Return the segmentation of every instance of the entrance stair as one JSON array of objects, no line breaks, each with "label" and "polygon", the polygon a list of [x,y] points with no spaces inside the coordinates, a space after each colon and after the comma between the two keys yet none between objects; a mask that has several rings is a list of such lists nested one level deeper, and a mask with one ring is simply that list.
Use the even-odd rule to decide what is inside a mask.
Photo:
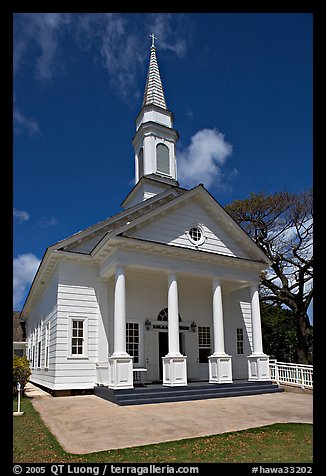
[{"label": "entrance stair", "polygon": [[227,397],[231,397],[281,392],[284,390],[277,385],[269,381],[259,382],[235,381],[234,383],[224,384],[210,384],[206,382],[188,382],[188,386],[178,387],[163,387],[162,384],[146,384],[146,386],[137,386],[133,389],[119,390],[113,390],[103,386],[98,386],[94,387],[94,395],[95,395],[119,405],[134,405],[158,403],[188,401]]}]

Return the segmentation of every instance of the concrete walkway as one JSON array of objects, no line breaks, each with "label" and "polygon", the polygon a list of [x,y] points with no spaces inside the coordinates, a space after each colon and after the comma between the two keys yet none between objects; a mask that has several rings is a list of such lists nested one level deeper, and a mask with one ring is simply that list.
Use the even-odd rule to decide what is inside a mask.
[{"label": "concrete walkway", "polygon": [[70,453],[81,454],[113,449],[129,447],[235,431],[283,422],[299,422],[312,423],[312,395],[283,392],[279,393],[249,396],[221,398],[188,402],[163,403],[134,406],[119,406],[95,396],[53,397],[28,383],[26,394],[32,398],[33,405],[40,413],[44,421],[66,451]]}]

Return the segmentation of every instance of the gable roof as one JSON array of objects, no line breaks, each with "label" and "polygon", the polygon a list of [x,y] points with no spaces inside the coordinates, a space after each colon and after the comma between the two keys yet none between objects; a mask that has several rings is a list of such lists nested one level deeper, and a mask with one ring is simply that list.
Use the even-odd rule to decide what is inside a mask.
[{"label": "gable roof", "polygon": [[91,253],[94,248],[105,236],[131,221],[139,216],[141,216],[150,211],[173,199],[182,192],[171,186],[169,189],[149,199],[135,205],[123,211],[109,217],[93,225],[51,245],[48,249],[51,250],[56,250],[76,252],[87,254]]},{"label": "gable roof", "polygon": [[[167,213],[171,210],[184,205],[185,203],[195,199],[199,200],[205,210],[218,224],[225,233],[227,233],[234,242],[233,247],[239,247],[244,250],[244,254],[239,253],[239,257],[248,257],[252,260],[270,264],[269,260],[256,244],[234,220],[208,191],[201,183],[199,185],[187,191],[178,187],[173,187],[155,196],[106,219],[51,246],[49,250],[55,250],[94,256],[112,238],[118,236],[130,236],[132,239],[132,232],[135,228],[146,227],[148,223],[158,219],[162,214]],[[151,241],[151,239],[143,236],[144,241]],[[230,252],[230,255],[236,256],[236,254]],[[142,237],[133,236],[141,240]]]},{"label": "gable roof", "polygon": [[[96,245],[92,252],[93,255],[112,238],[118,236],[125,235],[136,227],[144,226],[151,221],[157,219],[161,214],[169,212],[172,209],[178,207],[191,200],[197,198],[202,202],[208,212],[217,220],[220,225],[245,251],[251,260],[270,264],[269,260],[266,256],[255,243],[224,209],[206,189],[201,183],[189,191],[183,193],[153,209],[130,220],[108,233],[104,239]],[[144,241],[151,241],[149,238]]]},{"label": "gable roof", "polygon": [[[112,239],[128,235],[137,227],[141,228],[158,219],[163,215],[193,200],[198,200],[210,215],[246,253],[240,256],[229,254],[229,259],[239,259],[270,265],[270,261],[255,243],[224,209],[202,184],[199,185],[190,190],[186,191],[177,187],[173,187],[157,195],[104,220],[48,247],[42,258],[41,263],[35,276],[22,310],[21,317],[26,318],[25,310],[30,297],[38,287],[38,283],[45,284],[54,266],[54,261],[60,254],[84,256],[88,259],[96,258],[101,249]],[[136,241],[151,242],[151,240],[135,237]],[[202,255],[208,255],[207,251],[197,250]],[[226,256],[225,254],[214,252],[215,256]],[[152,241],[157,247],[161,244],[168,244]]]},{"label": "gable roof", "polygon": [[[177,206],[165,213],[160,215],[153,220],[147,221],[141,226],[137,226],[123,233],[123,236],[157,242],[158,243],[212,253],[240,258],[250,259],[249,253],[241,245],[241,240],[234,234],[229,233],[221,223],[221,220],[216,218],[195,195],[194,200],[188,200]],[[194,229],[196,234],[196,241],[193,238]]]}]

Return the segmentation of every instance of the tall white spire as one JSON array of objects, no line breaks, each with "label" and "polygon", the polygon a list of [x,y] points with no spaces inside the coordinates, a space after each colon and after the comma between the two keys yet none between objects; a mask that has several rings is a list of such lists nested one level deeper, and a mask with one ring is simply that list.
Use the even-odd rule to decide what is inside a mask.
[{"label": "tall white spire", "polygon": [[150,59],[148,72],[143,100],[142,107],[149,105],[155,105],[164,109],[167,109],[159,69],[156,56],[156,49],[154,41],[156,38],[153,33],[152,35],[150,35],[152,39],[152,43],[150,51]]},{"label": "tall white spire", "polygon": [[178,133],[173,127],[173,113],[167,109],[156,56],[155,38],[154,34],[151,34],[152,42],[150,49],[150,60],[142,107],[136,119],[136,132],[132,142],[135,152],[135,181],[136,187],[123,203],[124,207],[130,206],[140,201],[145,200],[174,186],[178,186],[177,177],[177,168],[175,150],[175,145],[178,139]]}]

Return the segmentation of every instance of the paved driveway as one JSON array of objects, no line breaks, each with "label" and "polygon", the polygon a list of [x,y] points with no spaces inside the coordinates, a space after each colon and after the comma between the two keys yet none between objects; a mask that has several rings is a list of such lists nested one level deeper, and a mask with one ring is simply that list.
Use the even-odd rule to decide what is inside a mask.
[{"label": "paved driveway", "polygon": [[281,422],[299,422],[312,423],[312,395],[292,393],[288,392],[261,395],[221,398],[188,402],[167,403],[133,406],[119,406],[95,396],[53,397],[29,384],[27,392],[32,399],[33,405],[40,413],[44,421],[66,451],[78,454],[150,444],[240,430]]}]

